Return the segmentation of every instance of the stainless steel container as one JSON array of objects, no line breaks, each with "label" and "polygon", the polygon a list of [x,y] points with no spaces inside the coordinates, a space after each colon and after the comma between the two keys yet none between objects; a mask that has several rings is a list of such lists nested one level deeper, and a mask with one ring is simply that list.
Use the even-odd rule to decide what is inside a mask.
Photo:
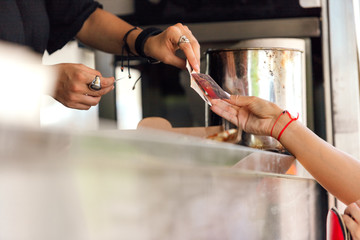
[{"label": "stainless steel container", "polygon": [[[306,108],[305,85],[302,55],[302,51],[294,49],[282,48],[242,48],[234,49],[208,50],[206,54],[207,60],[207,74],[211,75],[224,89],[231,94],[236,94],[248,96],[256,96],[268,100],[277,104],[282,108],[287,110],[294,115],[299,113],[300,121],[305,123],[306,117]],[[249,134],[242,132],[240,144],[251,147],[269,150],[283,150],[281,144],[274,138]],[[230,123],[222,119],[218,118],[212,113],[208,112],[207,120],[209,125],[223,124],[225,129],[232,127]]]}]

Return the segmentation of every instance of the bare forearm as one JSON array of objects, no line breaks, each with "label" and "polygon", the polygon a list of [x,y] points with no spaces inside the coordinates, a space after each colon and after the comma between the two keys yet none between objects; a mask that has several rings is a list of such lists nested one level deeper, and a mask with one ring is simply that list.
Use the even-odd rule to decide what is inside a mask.
[{"label": "bare forearm", "polygon": [[[85,44],[100,50],[110,53],[117,54],[121,54],[123,43],[123,38],[127,31],[134,27],[116,16],[112,14],[101,9],[97,9],[85,22],[83,26],[77,35],[78,39]],[[128,36],[127,42],[132,52],[135,53],[135,49],[134,44],[136,38],[141,31],[140,29],[131,32]]]},{"label": "bare forearm", "polygon": [[351,156],[337,149],[317,136],[310,130],[298,121],[294,121],[286,128],[287,124],[294,119],[275,104],[271,102],[263,100],[257,97],[249,97],[237,95],[232,95],[229,100],[225,101],[221,100],[212,100],[213,106],[210,108],[216,113],[235,124],[238,123],[244,131],[255,134],[262,135],[271,135],[277,138],[281,135],[280,141],[284,147],[296,157],[296,158],[323,187],[342,201],[348,204],[360,199],[360,162]]},{"label": "bare forearm", "polygon": [[[200,45],[189,29],[180,23],[170,26],[162,32],[144,32],[139,27],[131,31],[134,27],[116,16],[101,9],[97,9],[88,18],[77,35],[77,38],[82,42],[87,45],[106,52],[121,55],[124,43],[124,36],[128,33],[126,41],[130,51],[134,54],[153,58],[166,64],[169,64],[179,68],[185,69],[185,59],[181,58],[175,54],[178,49],[183,51],[187,59],[195,71],[200,71],[199,67],[200,59]],[[185,36],[189,41],[184,44],[178,45],[179,38]],[[143,33],[139,39],[137,47],[135,50],[135,43],[140,33]]]},{"label": "bare forearm", "polygon": [[321,139],[299,122],[292,122],[281,137],[281,142],[287,150],[291,152],[318,182],[331,193],[345,203],[348,204],[357,200],[360,199],[360,162],[349,155],[335,148],[331,145]]}]

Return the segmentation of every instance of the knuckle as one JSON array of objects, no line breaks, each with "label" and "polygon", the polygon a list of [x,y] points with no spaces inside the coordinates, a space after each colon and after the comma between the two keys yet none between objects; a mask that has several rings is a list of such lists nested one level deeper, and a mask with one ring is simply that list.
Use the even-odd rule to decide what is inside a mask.
[{"label": "knuckle", "polygon": [[84,68],[86,66],[84,64],[80,63],[76,63],[74,64],[80,68]]},{"label": "knuckle", "polygon": [[93,70],[95,71],[95,75],[98,75],[96,76],[102,77],[101,73],[97,70]]},{"label": "knuckle", "polygon": [[185,26],[181,23],[177,23],[173,26],[179,27],[183,27]]},{"label": "knuckle", "polygon": [[81,91],[81,87],[76,84],[72,84],[70,87],[70,91],[76,93],[82,92]]},{"label": "knuckle", "polygon": [[357,206],[355,202],[354,202],[350,204],[349,204],[347,208],[347,209],[351,211],[352,210],[356,208]]},{"label": "knuckle", "polygon": [[70,94],[67,99],[68,104],[71,105],[73,105],[71,104],[77,101],[77,98],[72,94]]},{"label": "knuckle", "polygon": [[167,55],[163,57],[162,62],[165,63],[169,63],[171,59],[172,58],[168,55]]},{"label": "knuckle", "polygon": [[100,97],[99,99],[91,103],[91,106],[95,106],[98,105],[98,104],[100,100]]},{"label": "knuckle", "polygon": [[100,102],[101,98],[101,96],[94,96],[93,98],[92,96],[91,102],[90,100],[89,105],[94,106],[95,106]]},{"label": "knuckle", "polygon": [[175,26],[177,25],[172,25],[174,26],[169,26],[168,29],[169,32],[178,32],[179,31],[178,27]]},{"label": "knuckle", "polygon": [[248,98],[252,101],[255,101],[257,98],[255,96],[251,96]]},{"label": "knuckle", "polygon": [[66,107],[71,108],[75,108],[75,104],[70,101],[65,101],[64,104]]},{"label": "knuckle", "polygon": [[85,78],[82,71],[76,71],[74,74],[74,78],[77,79],[83,80]]}]

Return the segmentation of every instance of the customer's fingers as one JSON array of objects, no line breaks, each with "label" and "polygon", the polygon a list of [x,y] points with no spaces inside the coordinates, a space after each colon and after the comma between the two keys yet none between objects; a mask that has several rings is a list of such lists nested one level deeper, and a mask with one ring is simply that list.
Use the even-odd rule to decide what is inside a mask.
[{"label": "customer's fingers", "polygon": [[345,210],[344,213],[349,216],[353,218],[356,222],[360,223],[360,209],[359,205],[355,202],[350,204],[349,204]]},{"label": "customer's fingers", "polygon": [[218,99],[214,99],[210,101],[212,104],[211,109],[213,112],[229,121],[235,125],[238,125],[238,112],[236,106],[232,106],[232,105],[222,100]]},{"label": "customer's fingers", "polygon": [[348,231],[350,231],[351,237],[352,235],[352,240],[360,240],[360,227],[359,223],[354,220],[353,218],[346,214],[345,213],[342,217]]}]

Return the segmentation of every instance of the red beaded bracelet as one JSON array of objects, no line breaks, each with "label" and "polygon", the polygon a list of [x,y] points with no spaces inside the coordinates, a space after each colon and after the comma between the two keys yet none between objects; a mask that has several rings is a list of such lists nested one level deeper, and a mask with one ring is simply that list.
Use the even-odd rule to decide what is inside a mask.
[{"label": "red beaded bracelet", "polygon": [[290,119],[290,120],[284,127],[281,131],[277,138],[278,142],[279,141],[281,136],[285,130],[293,121],[298,120],[299,116],[299,113],[298,113],[296,118],[293,118],[290,113],[286,110],[282,112],[277,119],[274,124],[271,130],[271,132],[270,136],[272,137],[272,133],[275,126],[277,122],[283,114],[287,113]]}]

